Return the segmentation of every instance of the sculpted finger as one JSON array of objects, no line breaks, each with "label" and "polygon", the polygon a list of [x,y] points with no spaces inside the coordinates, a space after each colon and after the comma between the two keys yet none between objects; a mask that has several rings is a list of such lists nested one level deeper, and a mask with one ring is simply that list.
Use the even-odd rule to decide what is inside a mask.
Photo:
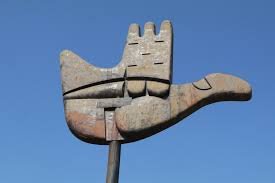
[{"label": "sculpted finger", "polygon": [[152,22],[147,22],[144,27],[144,35],[142,36],[146,37],[150,37],[155,36],[155,24]]},{"label": "sculpted finger", "polygon": [[145,81],[143,80],[131,80],[127,82],[127,88],[128,92],[131,97],[136,97],[140,96],[145,95]]},{"label": "sculpted finger", "polygon": [[160,32],[159,34],[162,39],[171,39],[172,37],[173,32],[172,27],[172,25],[170,21],[168,20],[166,20],[161,23]]},{"label": "sculpted finger", "polygon": [[138,39],[140,36],[140,28],[138,24],[131,24],[128,31],[128,35],[127,40],[128,44],[132,44],[137,43]]},{"label": "sculpted finger", "polygon": [[164,97],[168,95],[169,91],[170,84],[154,81],[147,81],[147,87],[148,93],[151,97],[152,96]]}]

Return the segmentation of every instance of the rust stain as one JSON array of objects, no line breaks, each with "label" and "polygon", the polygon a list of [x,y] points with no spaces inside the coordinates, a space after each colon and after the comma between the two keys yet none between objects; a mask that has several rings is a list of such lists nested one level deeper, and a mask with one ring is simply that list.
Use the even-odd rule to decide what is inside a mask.
[{"label": "rust stain", "polygon": [[105,124],[104,119],[98,119],[96,118],[98,117],[89,115],[78,113],[80,112],[68,112],[66,116],[68,123],[69,126],[73,131],[82,136],[85,136],[90,138],[102,140],[105,139]]}]

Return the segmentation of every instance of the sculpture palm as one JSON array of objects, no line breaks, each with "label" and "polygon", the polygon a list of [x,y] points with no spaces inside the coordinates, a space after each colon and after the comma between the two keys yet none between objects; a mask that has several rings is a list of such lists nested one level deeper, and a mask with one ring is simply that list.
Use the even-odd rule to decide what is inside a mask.
[{"label": "sculpture palm", "polygon": [[245,101],[251,98],[251,88],[247,82],[239,78],[230,75],[217,73],[208,75],[199,81],[187,84],[177,85],[172,85],[172,48],[173,42],[172,27],[170,21],[164,21],[161,26],[159,35],[155,35],[155,28],[154,24],[150,22],[145,24],[143,36],[141,38],[138,24],[132,24],[129,29],[127,40],[121,62],[115,68],[102,69],[89,64],[73,53],[69,51],[63,51],[61,54],[61,62],[62,84],[64,99],[64,104],[67,123],[73,133],[80,139],[90,143],[99,144],[107,144],[113,140],[119,140],[123,143],[131,142],[145,138],[165,129],[171,126],[205,105],[221,101]]}]

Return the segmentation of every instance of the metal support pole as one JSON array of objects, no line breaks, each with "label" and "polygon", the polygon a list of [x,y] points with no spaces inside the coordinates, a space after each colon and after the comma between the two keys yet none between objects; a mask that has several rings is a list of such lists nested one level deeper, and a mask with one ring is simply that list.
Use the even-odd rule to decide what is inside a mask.
[{"label": "metal support pole", "polygon": [[121,148],[121,143],[118,141],[111,141],[109,145],[109,152],[108,163],[108,167],[107,174],[106,183],[118,183],[119,177],[120,158]]}]

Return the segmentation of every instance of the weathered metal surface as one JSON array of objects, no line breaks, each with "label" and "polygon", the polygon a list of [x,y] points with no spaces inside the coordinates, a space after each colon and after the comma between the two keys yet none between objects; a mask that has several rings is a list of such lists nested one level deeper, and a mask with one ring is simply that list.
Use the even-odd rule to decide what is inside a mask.
[{"label": "weathered metal surface", "polygon": [[105,129],[106,128],[104,112],[104,108],[97,108],[97,100],[95,99],[75,99],[71,100],[65,100],[64,103],[66,118],[67,123],[73,134],[75,135],[80,139],[87,142],[91,143],[102,144],[107,144],[106,140]]},{"label": "weathered metal surface", "polygon": [[64,102],[67,123],[72,132],[80,139],[90,143],[99,144],[109,144],[110,141],[117,140],[121,143],[128,143],[145,138],[165,129],[180,121],[200,108],[208,104],[221,101],[245,101],[250,99],[252,94],[251,88],[247,82],[234,76],[218,73],[209,75],[196,82],[179,85],[172,84],[172,50],[173,36],[171,23],[165,20],[161,25],[160,32],[156,35],[154,23],[149,22],[144,25],[144,35],[140,36],[140,27],[136,24],[130,25],[127,40],[121,62],[115,68],[98,68],[89,64],[75,54],[69,51],[63,51],[61,54],[61,67]]},{"label": "weathered metal surface", "polygon": [[118,108],[126,105],[130,105],[131,104],[132,98],[128,97],[123,97],[125,98],[115,98],[105,99],[101,99],[97,100],[97,108],[102,108],[106,109],[111,108]]},{"label": "weathered metal surface", "polygon": [[123,138],[119,132],[116,125],[115,118],[115,112],[113,111],[105,111],[106,130],[106,140],[109,141],[114,141],[123,140]]}]

